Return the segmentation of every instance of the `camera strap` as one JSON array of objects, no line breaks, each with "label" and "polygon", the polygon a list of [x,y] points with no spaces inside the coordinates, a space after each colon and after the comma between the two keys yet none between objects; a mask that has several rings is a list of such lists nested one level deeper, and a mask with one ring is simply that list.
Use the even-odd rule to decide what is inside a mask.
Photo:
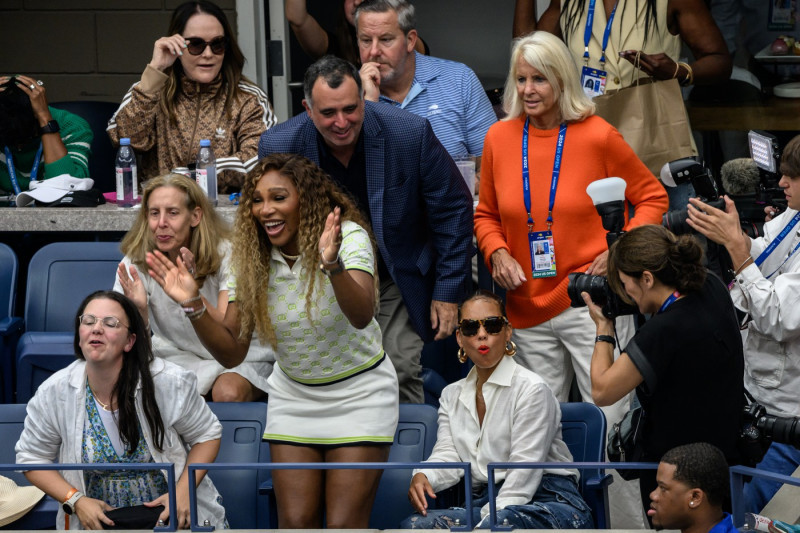
[{"label": "camera strap", "polygon": [[[22,193],[17,176],[12,152],[8,146],[4,146],[4,150],[6,158],[6,163],[13,188],[16,196]],[[40,164],[43,152],[43,144],[40,142],[39,146],[36,152],[30,174],[30,181],[32,182],[37,180],[38,169]]]},{"label": "camera strap", "polygon": [[[760,267],[768,257],[768,256],[772,254],[778,246],[791,232],[800,220],[800,212],[798,212],[790,220],[777,236],[755,260],[756,267]],[[789,253],[784,261],[770,274],[764,277],[768,279],[775,275],[800,247],[800,241]]]}]

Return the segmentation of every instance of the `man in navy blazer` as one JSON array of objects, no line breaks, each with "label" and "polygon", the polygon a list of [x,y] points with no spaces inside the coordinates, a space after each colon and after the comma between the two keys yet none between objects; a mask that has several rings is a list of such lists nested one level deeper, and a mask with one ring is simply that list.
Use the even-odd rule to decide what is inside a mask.
[{"label": "man in navy blazer", "polygon": [[394,107],[363,101],[360,74],[349,62],[327,55],[308,68],[304,82],[306,112],[272,128],[262,135],[258,150],[259,158],[274,153],[294,153],[303,155],[319,165],[354,196],[359,206],[369,216],[378,247],[378,267],[381,283],[381,307],[378,319],[384,338],[384,349],[397,369],[401,402],[420,403],[424,401],[419,361],[423,342],[449,337],[457,326],[457,305],[471,290],[471,268],[473,221],[472,197],[456,165],[436,137],[427,120]]}]

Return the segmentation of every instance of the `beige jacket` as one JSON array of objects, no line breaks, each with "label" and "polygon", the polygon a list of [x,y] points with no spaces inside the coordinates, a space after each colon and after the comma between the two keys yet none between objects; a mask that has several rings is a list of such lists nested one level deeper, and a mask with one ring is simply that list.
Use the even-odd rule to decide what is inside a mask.
[{"label": "beige jacket", "polygon": [[168,79],[167,75],[147,65],[141,79],[125,95],[119,108],[109,122],[107,130],[113,144],[118,147],[120,138],[128,137],[135,152],[140,155],[139,182],[175,170],[185,170],[188,164],[195,161],[201,139],[210,139],[217,161],[218,185],[220,193],[234,192],[240,188],[245,173],[254,167],[257,161],[257,146],[261,133],[277,123],[266,95],[260,88],[246,81],[239,82],[238,97],[232,102],[227,101],[221,78],[207,85],[202,85],[183,77],[176,104],[177,123],[172,123],[160,108],[160,97]]}]

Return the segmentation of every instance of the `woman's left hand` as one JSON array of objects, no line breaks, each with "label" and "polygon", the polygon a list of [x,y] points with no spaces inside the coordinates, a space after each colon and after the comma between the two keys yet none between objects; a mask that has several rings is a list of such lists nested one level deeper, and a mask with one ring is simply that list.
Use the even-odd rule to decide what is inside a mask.
[{"label": "woman's left hand", "polygon": [[[175,514],[178,529],[187,529],[191,526],[190,517],[190,511],[188,494],[188,490],[176,490],[176,501],[177,511]],[[148,507],[155,507],[162,504],[165,508],[159,516],[159,520],[161,520],[166,524],[170,517],[169,496],[167,492],[150,502],[145,502],[144,505]]]},{"label": "woman's left hand", "polygon": [[328,216],[326,220],[324,229],[320,238],[319,245],[319,249],[322,260],[326,263],[331,264],[335,263],[338,256],[342,238],[341,233],[341,211],[340,207],[336,207]]},{"label": "woman's left hand", "polygon": [[613,325],[612,321],[603,315],[602,308],[592,301],[590,295],[586,292],[582,292],[581,295],[589,310],[590,316],[598,328],[598,330],[602,327],[611,325],[613,330]]},{"label": "woman's left hand", "polygon": [[39,121],[40,126],[44,125],[52,119],[48,106],[46,95],[46,91],[43,83],[28,76],[22,75],[15,75],[17,85],[27,94],[30,100],[33,113]]},{"label": "woman's left hand", "polygon": [[608,250],[606,250],[596,257],[590,266],[586,271],[586,274],[591,275],[597,275],[604,276],[607,274],[607,270]]},{"label": "woman's left hand", "polygon": [[149,274],[162,288],[166,294],[175,301],[179,303],[198,296],[199,290],[192,274],[190,274],[180,257],[177,258],[177,264],[172,263],[163,253],[156,251],[147,253],[146,258]]},{"label": "woman's left hand", "polygon": [[676,77],[678,66],[676,62],[664,53],[648,54],[634,50],[626,50],[619,53],[620,56],[628,61],[637,67],[636,58],[638,52],[639,56],[638,66],[641,71],[659,80],[667,80]]}]

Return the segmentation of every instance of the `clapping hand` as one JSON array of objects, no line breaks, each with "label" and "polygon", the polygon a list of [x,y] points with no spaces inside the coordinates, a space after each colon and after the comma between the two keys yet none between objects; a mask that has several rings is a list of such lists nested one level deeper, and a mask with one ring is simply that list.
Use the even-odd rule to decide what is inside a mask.
[{"label": "clapping hand", "polygon": [[136,267],[131,264],[127,270],[124,262],[120,262],[118,266],[117,275],[124,294],[127,297],[135,304],[145,321],[147,321],[147,309],[148,299],[145,287],[138,274]]},{"label": "clapping hand", "polygon": [[341,231],[341,211],[340,207],[336,207],[328,216],[326,220],[324,229],[320,238],[319,247],[321,258],[324,264],[332,265],[337,262],[337,258],[339,253],[342,238]]},{"label": "clapping hand", "polygon": [[162,288],[166,294],[175,301],[179,303],[195,297],[199,295],[199,290],[193,276],[188,270],[180,257],[176,258],[176,263],[172,263],[166,256],[159,251],[148,252],[146,256],[146,262],[149,268],[148,273]]}]

